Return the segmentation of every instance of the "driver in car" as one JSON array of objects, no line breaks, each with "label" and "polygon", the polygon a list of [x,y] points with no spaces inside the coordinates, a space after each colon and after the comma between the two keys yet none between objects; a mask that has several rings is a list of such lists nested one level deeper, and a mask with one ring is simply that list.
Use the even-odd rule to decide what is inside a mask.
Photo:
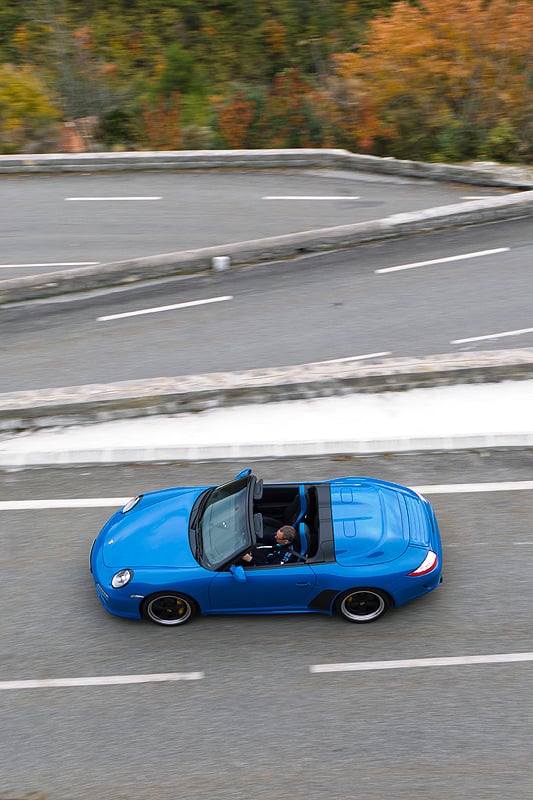
[{"label": "driver in car", "polygon": [[296,532],[295,528],[289,525],[284,525],[277,530],[274,537],[274,543],[272,547],[257,547],[252,548],[251,552],[246,553],[242,556],[242,560],[248,564],[253,566],[258,565],[282,565],[287,563],[293,554],[294,550],[294,544],[296,537]]}]

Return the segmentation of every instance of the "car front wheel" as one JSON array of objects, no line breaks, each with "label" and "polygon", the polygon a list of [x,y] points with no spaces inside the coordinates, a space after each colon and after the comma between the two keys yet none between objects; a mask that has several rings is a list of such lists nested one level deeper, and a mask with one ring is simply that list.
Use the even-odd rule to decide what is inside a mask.
[{"label": "car front wheel", "polygon": [[346,592],[338,598],[335,607],[335,611],[341,616],[351,622],[358,623],[368,623],[376,620],[384,614],[390,604],[390,600],[387,595],[379,590],[371,588],[359,588]]},{"label": "car front wheel", "polygon": [[141,612],[144,618],[156,624],[167,626],[173,626],[182,625],[191,620],[197,612],[196,606],[192,600],[186,596],[178,593],[170,592],[160,592],[145,599],[142,605]]}]

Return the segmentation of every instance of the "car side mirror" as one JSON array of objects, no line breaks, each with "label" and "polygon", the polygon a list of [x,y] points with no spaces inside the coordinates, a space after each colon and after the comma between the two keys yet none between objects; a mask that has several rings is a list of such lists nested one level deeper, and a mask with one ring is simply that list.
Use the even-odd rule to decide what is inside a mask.
[{"label": "car side mirror", "polygon": [[233,565],[230,567],[230,571],[235,581],[239,583],[246,583],[246,575],[245,571],[243,567],[239,565],[237,566]]}]

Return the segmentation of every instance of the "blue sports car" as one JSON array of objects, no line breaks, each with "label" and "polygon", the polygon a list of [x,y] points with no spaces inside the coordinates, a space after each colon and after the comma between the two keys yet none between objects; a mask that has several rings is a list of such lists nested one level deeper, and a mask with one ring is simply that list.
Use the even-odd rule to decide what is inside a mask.
[{"label": "blue sports car", "polygon": [[[319,482],[265,484],[247,468],[227,484],[216,487],[172,488],[136,496],[110,518],[93,543],[90,562],[99,600],[110,613],[126,618],[143,618],[164,626],[182,625],[197,615],[225,614],[334,613],[355,624],[376,621],[390,607],[398,607],[436,588],[441,581],[442,553],[437,519],[428,501],[413,490],[392,483],[364,477],[348,477]],[[290,554],[279,563],[269,563],[269,555],[276,547],[276,530],[290,524],[294,541],[289,543]],[[246,554],[260,552],[268,557],[257,560]]]}]

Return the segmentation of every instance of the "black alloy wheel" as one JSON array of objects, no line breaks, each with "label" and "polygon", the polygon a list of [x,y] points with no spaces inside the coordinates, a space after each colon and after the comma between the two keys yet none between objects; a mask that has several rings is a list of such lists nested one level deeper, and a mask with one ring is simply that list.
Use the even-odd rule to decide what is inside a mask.
[{"label": "black alloy wheel", "polygon": [[390,605],[390,600],[387,595],[379,590],[371,588],[358,588],[344,593],[337,601],[335,607],[336,612],[348,621],[356,623],[367,623],[375,621],[383,615]]},{"label": "black alloy wheel", "polygon": [[144,618],[158,625],[171,626],[182,625],[189,621],[196,615],[197,611],[196,605],[191,599],[184,595],[178,593],[167,591],[152,595],[144,600],[141,611]]}]

